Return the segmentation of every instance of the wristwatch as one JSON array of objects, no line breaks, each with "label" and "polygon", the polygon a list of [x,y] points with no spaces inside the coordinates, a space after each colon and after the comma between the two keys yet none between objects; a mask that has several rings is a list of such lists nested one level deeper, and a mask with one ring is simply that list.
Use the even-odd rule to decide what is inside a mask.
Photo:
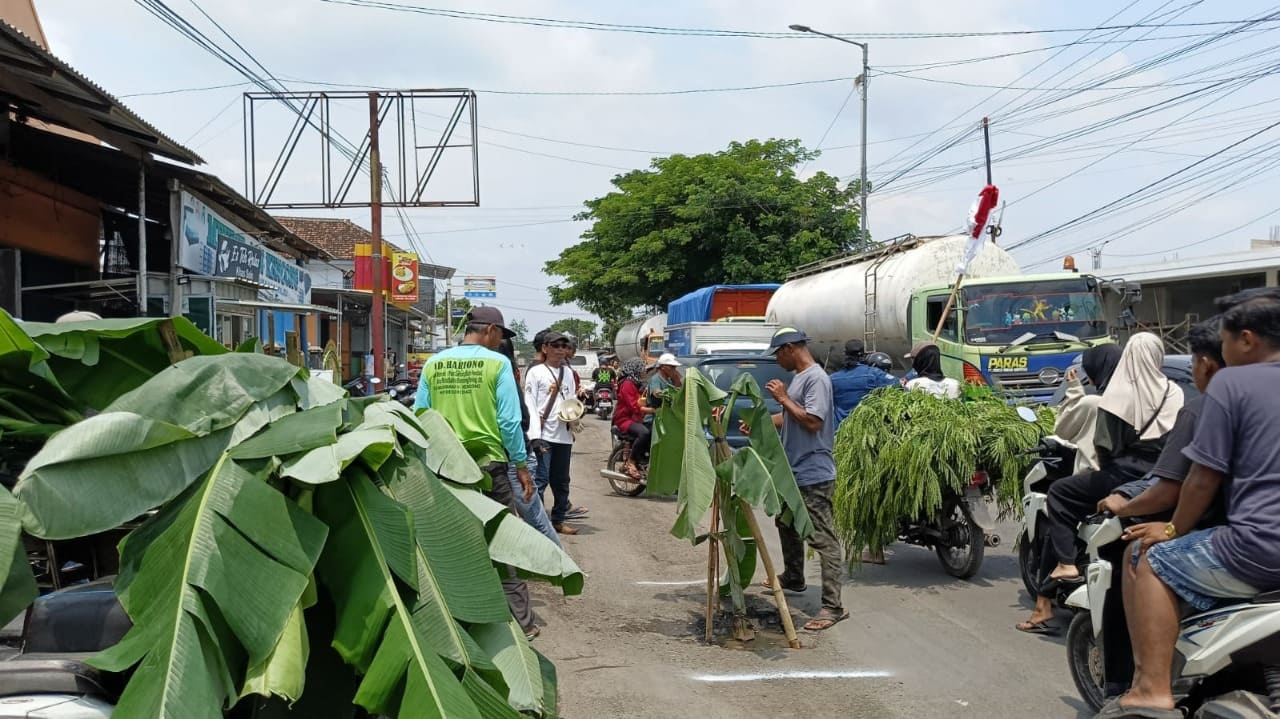
[{"label": "wristwatch", "polygon": [[1177,537],[1178,533],[1177,529],[1174,524],[1170,522],[1165,525],[1164,530],[1164,534],[1166,539],[1173,539]]}]

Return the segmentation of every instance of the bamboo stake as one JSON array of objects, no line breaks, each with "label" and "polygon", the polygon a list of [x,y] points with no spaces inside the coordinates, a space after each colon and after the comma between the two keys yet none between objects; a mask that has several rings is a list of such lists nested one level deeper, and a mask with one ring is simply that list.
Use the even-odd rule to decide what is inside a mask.
[{"label": "bamboo stake", "polygon": [[932,336],[932,342],[936,343],[957,296],[962,275],[958,275]]},{"label": "bamboo stake", "polygon": [[713,495],[711,510],[711,518],[710,533],[708,539],[708,561],[707,594],[705,618],[705,641],[709,643],[713,641],[714,627],[714,619],[718,601],[719,590],[718,549],[716,536],[719,526],[719,490],[718,485]]},{"label": "bamboo stake", "polygon": [[794,649],[801,648],[780,582],[776,574],[771,557],[765,545],[763,536],[752,507],[744,500],[739,500],[753,535],[758,550],[764,565],[769,582],[772,589],[789,646]]}]

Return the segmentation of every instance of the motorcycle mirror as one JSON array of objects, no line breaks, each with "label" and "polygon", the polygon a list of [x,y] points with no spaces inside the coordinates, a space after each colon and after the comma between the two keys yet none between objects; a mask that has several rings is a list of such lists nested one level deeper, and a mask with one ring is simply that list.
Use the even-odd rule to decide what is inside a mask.
[{"label": "motorcycle mirror", "polygon": [[369,381],[371,382],[369,383],[376,385],[382,383],[381,379],[377,377],[371,377]]},{"label": "motorcycle mirror", "polygon": [[1024,421],[1030,423],[1036,423],[1038,420],[1036,413],[1028,407],[1020,406],[1016,408],[1017,415]]}]

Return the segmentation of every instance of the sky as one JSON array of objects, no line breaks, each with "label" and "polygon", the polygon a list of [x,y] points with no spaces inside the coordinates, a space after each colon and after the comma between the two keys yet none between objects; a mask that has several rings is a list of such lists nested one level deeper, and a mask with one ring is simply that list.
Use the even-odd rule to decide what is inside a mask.
[{"label": "sky", "polygon": [[[380,0],[375,4],[618,24],[783,33],[795,22],[869,44],[868,100],[869,227],[873,239],[958,232],[984,179],[981,119],[989,116],[994,178],[1004,202],[1000,242],[1026,270],[1051,270],[1069,252],[1089,268],[1091,248],[1100,248],[1101,272],[1200,255],[1242,251],[1280,220],[1274,189],[1280,161],[1280,131],[1275,114],[1280,18],[1274,7],[1246,0],[1221,3],[1186,0],[1050,3],[979,0],[961,4],[921,0],[656,0],[651,2]],[[751,138],[795,138],[823,155],[802,170],[858,178],[861,104],[851,78],[860,73],[861,49],[821,37],[716,37],[604,31],[487,21],[317,0],[166,0],[169,7],[237,56],[245,57],[201,9],[291,91],[351,88],[469,88],[477,91],[480,199],[478,207],[414,209],[384,215],[384,236],[464,275],[497,277],[498,298],[488,301],[536,329],[565,316],[590,317],[576,306],[550,306],[542,265],[578,240],[588,223],[572,221],[584,201],[610,192],[610,178],[670,153],[713,152]],[[208,170],[246,192],[242,93],[252,89],[237,72],[129,0],[35,0],[52,51],[171,137],[205,157]],[[317,153],[304,143],[277,196],[312,200],[320,195]],[[470,162],[465,152],[451,149],[426,194],[451,200],[470,193]],[[356,143],[367,128],[367,103],[334,103],[334,129]],[[429,144],[453,105],[418,105],[418,144]],[[259,115],[257,146],[280,145],[285,107]],[[347,217],[368,227],[367,209],[277,213]],[[807,83],[755,90],[638,94],[788,83]],[[453,139],[465,143],[473,129],[464,122]],[[258,155],[255,165],[264,174],[274,156]]]}]

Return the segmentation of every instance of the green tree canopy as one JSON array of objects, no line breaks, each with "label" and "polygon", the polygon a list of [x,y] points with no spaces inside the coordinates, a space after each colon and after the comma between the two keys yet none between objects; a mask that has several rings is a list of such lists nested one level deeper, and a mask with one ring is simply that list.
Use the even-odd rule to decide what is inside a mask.
[{"label": "green tree canopy", "polygon": [[594,341],[597,323],[587,320],[572,318],[565,318],[556,321],[549,326],[550,329],[571,335],[577,339],[579,343],[589,345]]},{"label": "green tree canopy", "polygon": [[725,151],[691,156],[679,154],[653,160],[650,167],[614,177],[615,192],[585,202],[588,209],[576,218],[594,222],[578,242],[544,265],[547,273],[564,279],[550,290],[553,304],[574,302],[603,317],[629,316],[631,307],[660,307],[694,289],[713,284],[780,281],[797,266],[855,248],[860,241],[856,182],[842,186],[838,178],[819,172],[802,182],[796,175],[796,167],[817,157],[819,152],[804,149],[797,140],[733,142]]}]

